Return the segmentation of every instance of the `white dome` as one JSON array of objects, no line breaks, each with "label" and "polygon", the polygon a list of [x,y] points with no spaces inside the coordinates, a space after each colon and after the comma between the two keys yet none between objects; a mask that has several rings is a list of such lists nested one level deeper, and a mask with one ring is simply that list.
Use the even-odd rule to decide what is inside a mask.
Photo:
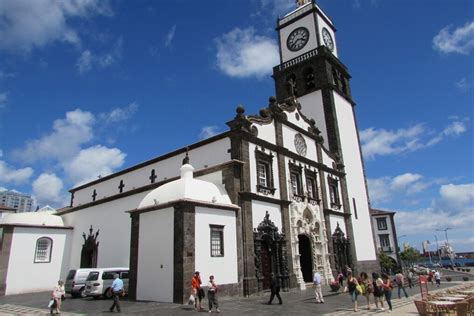
[{"label": "white dome", "polygon": [[167,183],[155,189],[146,195],[140,203],[138,209],[154,205],[185,199],[201,201],[209,203],[213,203],[233,205],[228,195],[221,193],[218,187],[213,183],[201,180],[194,179],[193,174],[194,168],[189,164],[185,164],[180,168],[181,174],[181,178],[177,180]]},{"label": "white dome", "polygon": [[41,212],[35,212],[15,213],[6,215],[3,219],[0,219],[1,224],[19,225],[40,226],[49,226],[64,227],[63,221],[61,217],[57,215],[53,215],[57,212],[53,211],[43,211]]}]

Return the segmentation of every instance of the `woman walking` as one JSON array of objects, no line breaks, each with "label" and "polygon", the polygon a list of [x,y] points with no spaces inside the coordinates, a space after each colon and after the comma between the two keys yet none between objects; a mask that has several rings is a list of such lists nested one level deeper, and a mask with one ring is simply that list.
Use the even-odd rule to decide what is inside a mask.
[{"label": "woman walking", "polygon": [[384,295],[383,288],[382,286],[383,282],[379,275],[373,271],[372,276],[372,281],[374,300],[377,310],[379,307],[379,302],[380,304],[380,310],[383,311],[384,309],[383,297]]},{"label": "woman walking", "polygon": [[372,283],[369,278],[369,277],[366,272],[361,272],[360,274],[359,283],[361,286],[363,290],[363,292],[362,294],[366,297],[367,305],[367,309],[369,310],[371,309],[370,304],[370,294],[373,293],[373,287]]},{"label": "woman walking", "polygon": [[63,281],[59,280],[57,285],[54,288],[52,294],[52,299],[54,300],[54,304],[51,306],[50,310],[50,314],[53,314],[53,309],[55,309],[56,314],[60,314],[60,311],[62,299],[65,294],[64,283]]},{"label": "woman walking", "polygon": [[382,279],[383,281],[382,286],[384,291],[384,295],[388,305],[389,305],[389,314],[392,310],[392,305],[391,300],[393,285],[392,287],[391,281],[388,275],[384,273],[382,275]]},{"label": "woman walking", "polygon": [[212,274],[209,278],[208,287],[208,295],[209,313],[213,312],[212,311],[212,309],[215,305],[216,309],[217,314],[218,313],[220,312],[217,299],[217,285],[214,280],[214,276]]},{"label": "woman walking", "polygon": [[356,278],[354,276],[353,278],[352,272],[348,272],[347,275],[347,284],[345,290],[344,288],[344,292],[350,291],[349,292],[349,293],[351,296],[352,301],[354,304],[354,312],[358,312],[357,299],[358,294],[357,287],[359,284]]}]

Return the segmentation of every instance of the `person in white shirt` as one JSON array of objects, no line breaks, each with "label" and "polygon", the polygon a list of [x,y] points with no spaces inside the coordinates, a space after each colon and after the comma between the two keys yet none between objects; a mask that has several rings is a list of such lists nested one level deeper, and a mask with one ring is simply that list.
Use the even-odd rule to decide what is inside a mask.
[{"label": "person in white shirt", "polygon": [[50,307],[50,313],[53,314],[53,309],[55,309],[55,311],[58,315],[60,312],[62,298],[65,294],[64,283],[63,281],[59,280],[57,285],[54,288],[52,294],[52,299],[54,300],[54,304]]},{"label": "person in white shirt", "polygon": [[213,306],[217,307],[216,308],[216,312],[220,312],[217,299],[217,285],[214,280],[214,276],[212,275],[210,275],[208,285],[207,284],[208,290],[208,297],[209,309],[209,313],[213,312],[212,311]]},{"label": "person in white shirt", "polygon": [[436,270],[435,274],[434,275],[435,280],[437,288],[438,287],[440,286],[441,279],[441,275],[439,271],[440,270]]},{"label": "person in white shirt", "polygon": [[321,276],[318,271],[314,273],[313,282],[313,287],[314,287],[316,303],[324,303],[324,301],[321,286]]}]

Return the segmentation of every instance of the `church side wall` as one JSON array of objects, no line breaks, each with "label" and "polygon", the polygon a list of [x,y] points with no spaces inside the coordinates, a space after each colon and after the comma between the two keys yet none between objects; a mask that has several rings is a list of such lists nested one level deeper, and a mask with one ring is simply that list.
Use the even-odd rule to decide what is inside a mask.
[{"label": "church side wall", "polygon": [[[352,219],[354,235],[354,242],[358,261],[376,260],[375,246],[373,242],[366,242],[373,240],[367,193],[361,153],[359,145],[358,134],[352,105],[339,95],[334,92],[334,99],[338,120],[338,125],[343,128],[339,128],[340,139],[346,174],[348,195],[351,211],[352,209]],[[353,198],[354,199],[357,211],[357,217],[355,213]]]},{"label": "church side wall", "polygon": [[270,216],[269,219],[273,222],[278,229],[281,234],[282,230],[282,217],[280,205],[276,204],[269,203],[261,201],[253,200],[252,203],[252,212],[253,228],[257,228],[260,223],[264,220],[267,210]]},{"label": "church side wall", "polygon": [[[204,286],[206,286],[210,275],[214,275],[217,285],[236,284],[237,291],[239,281],[238,277],[237,256],[237,239],[236,216],[235,211],[224,210],[204,207],[196,207],[195,212],[195,266],[196,270],[200,271],[201,278]],[[224,226],[224,234],[223,238],[224,244],[224,256],[220,257],[211,257],[210,246],[210,225],[217,225]],[[192,276],[185,276],[183,277],[191,279]]]},{"label": "church side wall", "polygon": [[139,248],[136,300],[147,300],[163,302],[173,302],[174,270],[174,208],[168,208],[150,212],[140,214],[139,237]]},{"label": "church side wall", "polygon": [[309,118],[313,118],[316,123],[316,127],[321,131],[321,135],[323,138],[325,144],[328,144],[328,139],[327,132],[326,121],[323,104],[322,93],[321,89],[308,94],[298,97],[298,101],[300,102],[302,108],[302,112]]},{"label": "church side wall", "polygon": [[130,239],[130,215],[126,211],[136,208],[149,191],[145,191],[125,198],[113,200],[109,202],[100,204],[62,215],[65,225],[74,227],[71,240],[71,246],[69,269],[80,268],[82,246],[84,245],[83,232],[88,236],[91,225],[94,235],[99,229],[99,234],[96,240],[99,242],[98,253],[97,267],[115,267],[120,266],[129,267]]},{"label": "church side wall", "polygon": [[[8,295],[52,290],[60,278],[62,259],[65,246],[67,229],[55,229],[28,227],[15,227],[14,229],[10,253],[10,257],[6,282],[7,285],[5,294]],[[37,240],[42,237],[47,237],[52,239],[52,244],[51,261],[43,263],[34,263]]]},{"label": "church side wall", "polygon": [[[152,163],[142,167],[97,183],[74,192],[73,206],[76,206],[92,202],[92,196],[95,189],[97,194],[96,200],[120,194],[119,187],[121,179],[124,185],[123,193],[146,185],[151,183],[150,176],[153,168],[156,176],[155,182],[165,180],[179,175],[179,169],[182,164],[182,160],[186,155],[183,153],[178,155]],[[230,160],[230,138],[224,138],[193,149],[188,152],[192,163],[196,170],[203,169],[208,167],[226,162]]]}]

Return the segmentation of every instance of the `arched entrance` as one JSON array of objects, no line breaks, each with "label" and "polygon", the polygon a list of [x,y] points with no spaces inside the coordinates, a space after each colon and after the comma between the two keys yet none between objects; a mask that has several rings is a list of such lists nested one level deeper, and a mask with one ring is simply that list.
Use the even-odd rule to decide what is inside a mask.
[{"label": "arched entrance", "polygon": [[312,258],[311,243],[309,238],[303,234],[299,234],[298,237],[299,243],[300,265],[301,270],[304,282],[312,282],[313,277],[312,276],[312,267],[313,265]]},{"label": "arched entrance", "polygon": [[99,233],[99,229],[95,234],[91,233],[93,232],[92,224],[91,226],[87,238],[85,233],[83,233],[84,242],[81,253],[81,259],[80,268],[97,268],[98,246],[99,242],[97,242],[97,238]]}]

